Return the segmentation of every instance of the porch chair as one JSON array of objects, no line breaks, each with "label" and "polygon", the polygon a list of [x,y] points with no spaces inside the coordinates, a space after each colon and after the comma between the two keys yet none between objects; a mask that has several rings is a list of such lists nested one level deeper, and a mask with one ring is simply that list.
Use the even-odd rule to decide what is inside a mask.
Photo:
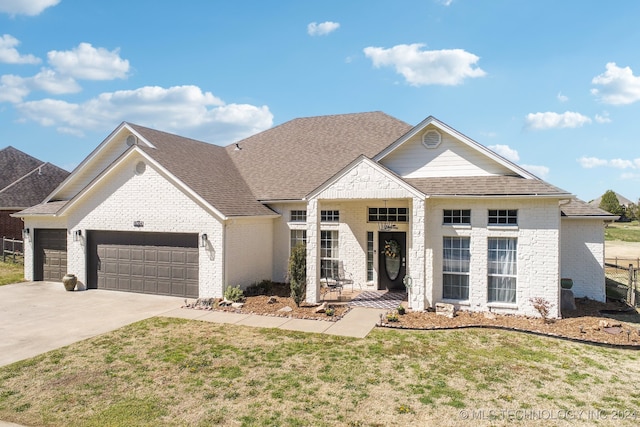
[{"label": "porch chair", "polygon": [[320,279],[321,287],[320,292],[323,300],[326,300],[326,294],[333,292],[336,292],[339,300],[343,287],[339,281],[334,278],[329,277],[325,277]]},{"label": "porch chair", "polygon": [[353,292],[354,288],[354,282],[352,274],[346,271],[345,270],[343,261],[339,261],[338,264],[337,276],[335,279],[337,283],[339,283],[341,288],[347,285],[351,285]]}]

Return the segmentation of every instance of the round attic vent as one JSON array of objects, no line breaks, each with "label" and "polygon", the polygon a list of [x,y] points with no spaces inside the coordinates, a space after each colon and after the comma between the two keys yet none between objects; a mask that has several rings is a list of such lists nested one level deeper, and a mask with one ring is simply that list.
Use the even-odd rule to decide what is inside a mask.
[{"label": "round attic vent", "polygon": [[137,138],[136,136],[131,134],[127,136],[126,141],[127,146],[132,146],[137,144]]},{"label": "round attic vent", "polygon": [[146,168],[146,164],[142,161],[140,161],[136,164],[135,169],[136,176],[137,175],[141,175],[145,172]]},{"label": "round attic vent", "polygon": [[423,134],[422,143],[425,147],[430,149],[435,148],[441,143],[441,136],[439,132],[434,130],[429,130]]}]

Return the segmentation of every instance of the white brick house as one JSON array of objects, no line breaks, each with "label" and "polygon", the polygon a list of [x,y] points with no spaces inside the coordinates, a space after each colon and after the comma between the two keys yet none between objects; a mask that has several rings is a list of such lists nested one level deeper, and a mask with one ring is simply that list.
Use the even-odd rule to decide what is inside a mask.
[{"label": "white brick house", "polygon": [[17,214],[25,221],[25,277],[29,280],[57,280],[67,272],[74,273],[86,287],[197,297],[220,297],[228,285],[246,286],[262,279],[286,281],[286,266],[292,245],[303,241],[307,249],[308,301],[318,301],[321,277],[333,275],[341,262],[363,289],[403,289],[410,282],[409,304],[420,311],[443,301],[471,310],[487,310],[518,314],[535,314],[528,299],[541,296],[553,304],[555,317],[559,315],[560,277],[572,277],[575,295],[604,300],[604,223],[614,217],[545,182],[430,116],[414,128],[381,112],[299,118],[223,148],[124,122],[106,138],[44,202]]}]

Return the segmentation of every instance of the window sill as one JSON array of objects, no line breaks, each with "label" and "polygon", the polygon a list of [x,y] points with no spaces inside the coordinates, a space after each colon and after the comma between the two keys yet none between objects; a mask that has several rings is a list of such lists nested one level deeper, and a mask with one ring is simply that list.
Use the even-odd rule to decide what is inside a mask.
[{"label": "window sill", "polygon": [[519,230],[519,226],[517,225],[488,225],[487,228],[489,230]]},{"label": "window sill", "polygon": [[458,229],[470,229],[472,228],[471,224],[442,224],[443,228]]},{"label": "window sill", "polygon": [[469,307],[471,304],[469,300],[465,300],[447,299],[443,298],[440,302],[450,304]]},{"label": "window sill", "polygon": [[517,304],[513,303],[489,302],[487,305],[488,308],[509,309],[517,310],[519,308]]}]

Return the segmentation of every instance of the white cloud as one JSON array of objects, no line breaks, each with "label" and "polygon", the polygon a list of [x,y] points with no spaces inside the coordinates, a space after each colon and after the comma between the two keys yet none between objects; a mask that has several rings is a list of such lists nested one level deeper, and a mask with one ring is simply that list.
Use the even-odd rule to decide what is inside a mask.
[{"label": "white cloud", "polygon": [[595,115],[595,118],[596,122],[602,124],[611,123],[612,121],[609,117],[609,113],[604,111],[602,115],[598,114]]},{"label": "white cloud", "polygon": [[583,168],[606,167],[618,169],[640,169],[640,158],[638,158],[631,160],[617,158],[615,159],[601,159],[594,157],[586,157],[584,156],[576,160]]},{"label": "white cloud", "polygon": [[16,103],[21,102],[24,97],[27,96],[30,91],[24,78],[14,75],[4,75],[0,77],[0,102],[7,102]]},{"label": "white cloud", "polygon": [[596,96],[603,102],[607,104],[618,105],[630,104],[640,100],[640,77],[634,76],[630,67],[619,68],[615,63],[611,62],[606,64],[606,71],[592,79],[592,84],[601,86],[601,89],[592,89],[591,93]]},{"label": "white cloud", "polygon": [[544,179],[548,177],[550,171],[548,167],[544,166],[536,165],[520,165],[522,168],[532,173],[538,177]]},{"label": "white cloud", "polygon": [[410,85],[416,86],[429,85],[457,85],[462,83],[464,79],[469,78],[483,77],[487,74],[478,67],[474,67],[480,58],[475,55],[460,49],[438,50],[421,50],[424,44],[401,44],[388,49],[377,47],[368,47],[364,49],[365,55],[372,60],[373,64],[376,68],[384,66],[391,66],[395,67],[396,72],[402,75]]},{"label": "white cloud", "polygon": [[79,85],[74,79],[68,76],[63,76],[50,69],[45,68],[38,74],[30,78],[25,79],[33,90],[41,90],[53,94],[61,94],[76,93],[81,91],[81,87]]},{"label": "white cloud", "polygon": [[633,162],[629,160],[619,159],[612,159],[607,162],[609,166],[614,168],[621,169],[634,168],[634,166]]},{"label": "white cloud", "polygon": [[119,48],[112,51],[102,48],[94,48],[90,43],[80,43],[77,47],[69,51],[51,51],[47,53],[48,61],[58,72],[78,79],[95,80],[109,80],[119,78],[125,78],[129,70],[129,61],[119,57]]},{"label": "white cloud", "polygon": [[314,36],[318,36],[327,35],[332,32],[337,30],[340,26],[340,24],[335,22],[327,21],[319,24],[315,22],[309,23],[307,27],[307,31],[309,35]]},{"label": "white cloud", "polygon": [[16,48],[20,44],[19,40],[12,36],[7,34],[0,37],[0,63],[19,64],[37,64],[41,62],[40,59],[32,55],[21,55]]},{"label": "white cloud", "polygon": [[563,95],[560,91],[557,95],[557,99],[561,102],[563,103],[568,101],[570,99],[565,95]]},{"label": "white cloud", "polygon": [[564,113],[546,112],[531,113],[526,116],[525,122],[525,126],[527,129],[538,130],[542,130],[558,128],[575,128],[583,126],[585,124],[591,123],[591,119],[579,113],[568,111]]},{"label": "white cloud", "polygon": [[49,7],[57,5],[61,0],[0,0],[0,12],[8,14],[12,16],[22,14],[30,16],[34,16],[39,14]]},{"label": "white cloud", "polygon": [[227,104],[209,92],[204,92],[196,86],[178,86],[167,88],[149,86],[133,90],[119,91],[101,94],[97,97],[81,104],[76,104],[58,100],[48,99],[26,102],[16,106],[26,120],[31,120],[45,126],[54,126],[61,132],[69,134],[80,135],[85,131],[108,130],[124,120],[160,129],[219,144],[225,144],[251,135],[271,127],[273,122],[273,116],[266,105],[261,107],[247,104]]},{"label": "white cloud", "polygon": [[518,152],[507,145],[502,145],[498,144],[487,147],[501,156],[514,163],[520,160]]}]

